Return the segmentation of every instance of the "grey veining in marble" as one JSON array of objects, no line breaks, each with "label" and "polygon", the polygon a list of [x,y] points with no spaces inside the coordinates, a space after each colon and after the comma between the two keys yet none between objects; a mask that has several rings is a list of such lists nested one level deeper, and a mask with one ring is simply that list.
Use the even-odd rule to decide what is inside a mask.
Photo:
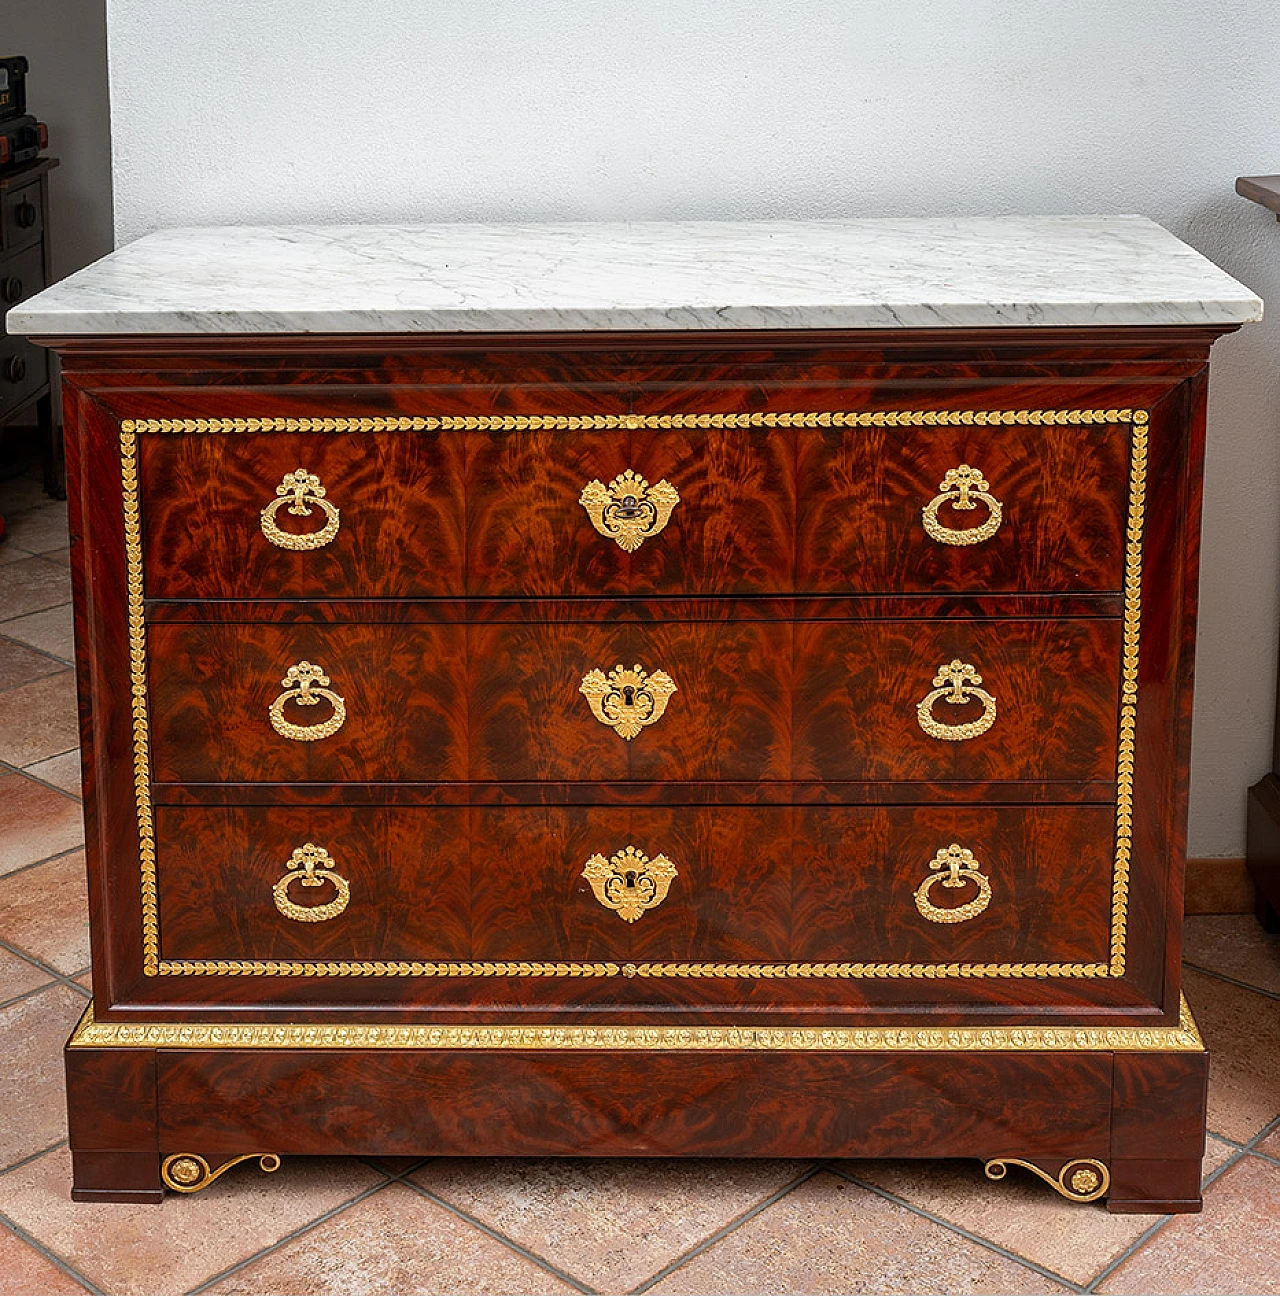
[{"label": "grey veining in marble", "polygon": [[179,228],[148,235],[10,310],[9,332],[43,335],[194,333],[249,334],[337,332],[416,333],[467,331],[884,328],[1229,324],[1261,318],[1261,303],[1253,293],[1156,224],[1138,216],[1070,216],[796,222]]}]

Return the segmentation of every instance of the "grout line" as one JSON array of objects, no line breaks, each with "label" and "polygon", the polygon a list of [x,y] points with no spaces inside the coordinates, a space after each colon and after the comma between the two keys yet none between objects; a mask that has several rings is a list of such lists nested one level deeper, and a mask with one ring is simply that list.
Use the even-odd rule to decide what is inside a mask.
[{"label": "grout line", "polygon": [[105,1296],[104,1291],[93,1282],[4,1213],[0,1213],[0,1225],[5,1226],[50,1262],[80,1284],[95,1296]]},{"label": "grout line", "polygon": [[43,858],[18,867],[0,875],[0,887],[9,878],[63,858],[76,852],[85,850],[85,845],[83,843]]},{"label": "grout line", "polygon": [[386,1189],[393,1181],[387,1180],[365,1189],[282,1236],[274,1242],[251,1255],[214,1274],[187,1290],[186,1296],[196,1296],[214,1284],[262,1259],[364,1200]]},{"label": "grout line", "polygon": [[[63,668],[74,668],[75,664],[74,659],[63,658],[52,652],[27,641],[5,629],[27,616],[33,616],[71,606],[71,600],[65,600],[48,608],[38,609],[0,622],[0,637]],[[12,691],[60,672],[51,670],[47,675],[26,681],[22,684],[8,687],[1,692]]]},{"label": "grout line", "polygon": [[940,1226],[974,1243],[1075,1292],[1080,1293],[1088,1290],[1079,1283],[1028,1258],[992,1240],[975,1233],[952,1221],[916,1205],[894,1193],[875,1184],[858,1178],[833,1165],[831,1172],[853,1184]]},{"label": "grout line", "polygon": [[1257,1152],[1256,1145],[1280,1128],[1280,1116],[1277,1116],[1255,1135],[1246,1146],[1258,1155],[1267,1156],[1270,1160],[1270,1154]]},{"label": "grout line", "polygon": [[47,1153],[69,1144],[69,1139],[63,1138],[6,1166],[0,1167],[0,1175],[7,1174],[20,1168],[42,1157]]},{"label": "grout line", "polygon": [[1229,1169],[1235,1165],[1242,1159],[1250,1154],[1241,1148],[1207,1176],[1203,1178],[1201,1186],[1202,1191],[1214,1183]]},{"label": "grout line", "polygon": [[38,969],[52,976],[59,982],[75,990],[81,994],[91,998],[85,987],[78,985],[71,976],[67,975],[35,956],[24,951],[0,937],[0,949],[3,949],[24,959]]},{"label": "grout line", "polygon": [[632,1290],[632,1296],[639,1296],[675,1271],[710,1249],[751,1220],[830,1166],[829,1161],[822,1161],[812,1165],[790,1182],[712,1233],[645,1280]]},{"label": "grout line", "polygon": [[1173,1215],[1164,1215],[1158,1219],[1128,1246],[1096,1273],[1084,1290],[1091,1293],[1096,1291],[1098,1285],[1108,1278],[1130,1259],[1173,1219]]},{"label": "grout line", "polygon": [[[39,785],[44,786],[60,794],[78,805],[82,805],[82,798],[78,795],[69,792],[31,773],[24,767],[0,760],[0,772],[6,772],[24,777]],[[30,763],[37,764],[46,759],[53,759],[55,755],[61,755],[66,753],[55,754]],[[0,700],[4,697],[5,693],[0,693]]]},{"label": "grout line", "polygon": [[412,1164],[402,1171],[394,1172],[376,1164],[374,1157],[357,1156],[355,1159],[377,1173],[382,1173],[389,1181],[401,1180],[421,1169],[434,1158],[430,1156],[419,1157]]},{"label": "grout line", "polygon": [[1280,993],[1252,984],[1228,975],[1184,960],[1184,966],[1198,973],[1253,992],[1275,1000],[1280,1000]]},{"label": "grout line", "polygon": [[550,1262],[467,1212],[408,1179],[401,1179],[402,1183],[411,1190],[469,1224],[488,1236],[587,1296],[595,1296],[595,1290],[580,1280],[560,1269]]},{"label": "grout line", "polygon": [[0,1011],[3,1011],[50,988],[61,983],[55,980],[49,980],[36,987],[15,996],[0,1003]]}]

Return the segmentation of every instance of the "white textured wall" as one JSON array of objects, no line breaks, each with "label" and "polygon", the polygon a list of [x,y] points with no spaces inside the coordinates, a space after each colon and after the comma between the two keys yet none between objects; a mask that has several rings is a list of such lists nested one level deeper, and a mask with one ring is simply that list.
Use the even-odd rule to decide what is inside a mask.
[{"label": "white textured wall", "polygon": [[1271,0],[1074,0],[1066,5],[1017,0],[642,0],[616,5],[593,0],[226,0],[202,5],[160,0],[108,0],[117,237],[123,242],[158,226],[268,221],[739,218],[1022,212],[1140,212],[1159,220],[1277,305],[1270,320],[1218,343],[1211,417],[1190,849],[1193,855],[1242,854],[1244,788],[1269,767],[1280,586],[1280,224],[1231,192],[1236,174],[1280,172],[1280,138],[1275,129],[1280,10]]}]

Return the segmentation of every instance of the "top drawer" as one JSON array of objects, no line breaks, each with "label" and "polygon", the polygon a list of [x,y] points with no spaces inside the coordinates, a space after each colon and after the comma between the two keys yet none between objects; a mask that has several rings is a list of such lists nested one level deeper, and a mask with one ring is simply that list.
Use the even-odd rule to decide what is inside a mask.
[{"label": "top drawer", "polygon": [[1123,421],[998,422],[1014,415],[933,414],[603,416],[554,419],[383,418],[152,423],[139,439],[146,594],[154,598],[550,597],[928,592],[1094,592],[1120,589],[1129,471],[1129,426]]}]

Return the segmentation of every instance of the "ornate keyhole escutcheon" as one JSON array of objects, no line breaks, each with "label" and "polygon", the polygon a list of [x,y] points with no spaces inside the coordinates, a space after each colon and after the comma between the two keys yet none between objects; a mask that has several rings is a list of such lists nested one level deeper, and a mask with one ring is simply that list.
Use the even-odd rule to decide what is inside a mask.
[{"label": "ornate keyhole escutcheon", "polygon": [[[976,917],[988,907],[992,894],[990,882],[980,871],[981,866],[970,850],[955,843],[939,850],[928,866],[932,871],[914,892],[915,905],[923,917],[932,922],[944,924],[960,923]],[[930,892],[936,882],[944,889],[961,889],[970,884],[977,885],[978,894],[966,903],[953,907],[939,907],[930,901]]]},{"label": "ornate keyhole escutcheon", "polygon": [[662,670],[649,675],[638,663],[629,669],[618,663],[607,675],[598,669],[590,671],[582,680],[579,690],[586,698],[595,717],[602,723],[611,727],[624,739],[631,740],[646,726],[654,723],[662,717],[672,694],[678,690],[674,681]]},{"label": "ornate keyhole escutcheon", "polygon": [[582,875],[590,884],[597,900],[605,907],[613,910],[627,923],[635,922],[646,912],[658,906],[667,896],[672,881],[679,873],[668,858],[661,854],[651,859],[631,844],[607,860],[600,854],[593,855],[583,868]]},{"label": "ornate keyhole escutcheon", "polygon": [[[272,726],[279,735],[295,741],[315,741],[331,736],[341,728],[346,718],[345,700],[328,687],[330,680],[319,665],[303,661],[289,667],[281,682],[285,690],[269,706],[269,716]],[[284,717],[284,707],[289,701],[304,707],[317,706],[322,699],[330,704],[331,714],[323,721],[310,725],[297,725]]]},{"label": "ornate keyhole escutcheon", "polygon": [[[336,864],[324,848],[309,842],[294,849],[286,867],[286,873],[273,885],[273,897],[276,908],[287,918],[298,922],[313,923],[326,921],[336,917],[344,911],[348,904],[350,896],[349,883],[335,871]],[[325,904],[310,906],[299,905],[289,898],[289,889],[295,880],[303,887],[319,887],[328,882],[336,888],[337,894],[333,900]]]},{"label": "ornate keyhole escutcheon", "polygon": [[1103,1197],[1110,1187],[1110,1175],[1107,1165],[1093,1158],[1077,1158],[1067,1161],[1055,1176],[1029,1161],[1013,1157],[1000,1157],[985,1162],[984,1171],[989,1180],[1000,1181],[1006,1176],[1009,1165],[1016,1165],[1029,1170],[1068,1200],[1081,1203],[1093,1202]]},{"label": "ornate keyhole escutcheon", "polygon": [[[922,510],[923,527],[929,536],[940,543],[956,546],[974,545],[991,539],[1000,528],[1003,516],[1003,505],[989,493],[989,484],[978,469],[964,463],[947,471],[939,487],[941,493],[933,498]],[[978,506],[977,500],[986,506],[987,516],[977,527],[956,529],[946,527],[939,521],[938,512],[943,503],[950,503],[955,510],[968,511],[975,510]]]},{"label": "ornate keyhole escutcheon", "polygon": [[664,479],[651,486],[645,478],[628,468],[607,486],[595,478],[583,488],[579,501],[598,533],[614,540],[620,548],[629,553],[638,549],[648,537],[657,535],[664,529],[680,496],[675,487]]},{"label": "ornate keyhole escutcheon", "polygon": [[[329,544],[338,533],[340,521],[339,510],[326,499],[326,491],[318,476],[301,467],[291,473],[287,473],[276,489],[277,497],[261,511],[260,520],[261,528],[268,541],[284,549],[296,551],[314,550]],[[326,518],[319,530],[297,533],[283,530],[276,521],[277,512],[287,504],[287,514],[300,517],[311,517],[313,508],[318,508]]]},{"label": "ornate keyhole escutcheon", "polygon": [[[941,666],[932,681],[933,689],[917,706],[917,716],[921,729],[934,738],[951,741],[964,741],[978,736],[991,728],[996,718],[996,703],[994,697],[980,687],[983,681],[973,665],[955,659]],[[942,701],[951,705],[960,705],[973,700],[981,701],[984,713],[974,721],[953,725],[937,720],[933,711],[936,702]]]},{"label": "ornate keyhole escutcheon", "polygon": [[245,1161],[257,1159],[261,1170],[271,1174],[280,1168],[281,1157],[273,1153],[248,1153],[229,1159],[213,1170],[204,1157],[191,1153],[177,1153],[166,1157],[161,1164],[161,1177],[164,1184],[172,1190],[186,1194],[198,1192],[206,1188],[231,1168]]}]

